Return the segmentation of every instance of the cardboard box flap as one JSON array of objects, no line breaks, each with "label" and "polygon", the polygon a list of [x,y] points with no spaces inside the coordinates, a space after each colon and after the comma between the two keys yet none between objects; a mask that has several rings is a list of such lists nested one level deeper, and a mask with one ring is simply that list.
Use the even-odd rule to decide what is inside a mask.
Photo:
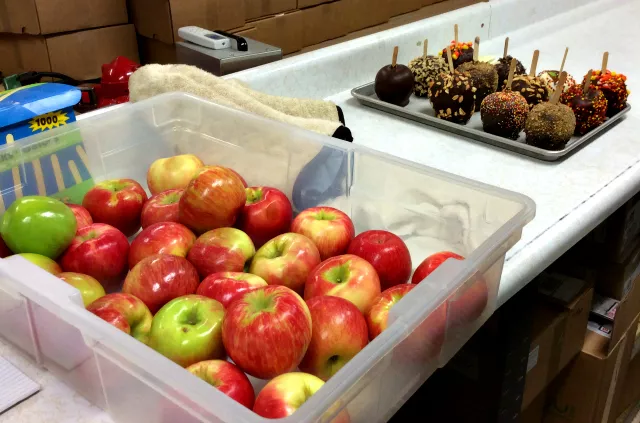
[{"label": "cardboard box flap", "polygon": [[245,0],[245,19],[250,20],[265,17],[289,11],[296,9],[296,0]]},{"label": "cardboard box flap", "polygon": [[20,34],[40,34],[40,29],[36,8],[36,4],[34,0],[4,0],[0,2],[0,32]]}]

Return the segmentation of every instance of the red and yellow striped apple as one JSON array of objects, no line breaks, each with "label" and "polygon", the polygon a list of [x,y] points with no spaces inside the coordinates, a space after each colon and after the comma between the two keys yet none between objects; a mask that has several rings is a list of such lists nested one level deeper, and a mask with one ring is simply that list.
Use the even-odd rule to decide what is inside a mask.
[{"label": "red and yellow striped apple", "polygon": [[252,410],[255,399],[254,389],[246,375],[236,366],[228,361],[220,360],[208,360],[193,364],[187,368],[189,372],[213,386],[226,395],[248,408]]},{"label": "red and yellow striped apple", "polygon": [[77,230],[81,229],[85,227],[89,226],[94,223],[92,218],[88,210],[80,205],[72,204],[67,204],[73,213],[76,219],[77,225]]},{"label": "red and yellow striped apple", "polygon": [[244,207],[238,217],[237,227],[247,233],[252,240],[256,248],[259,248],[271,239],[284,233],[288,232],[291,225],[293,212],[291,204],[289,200],[283,192],[275,188],[267,187],[252,187],[246,189],[247,199]]},{"label": "red and yellow striped apple", "polygon": [[122,291],[134,295],[143,301],[154,315],[163,305],[176,298],[195,293],[200,281],[196,270],[185,258],[163,254],[146,257],[134,266],[125,279]]},{"label": "red and yellow striped apple", "polygon": [[174,189],[161,192],[153,196],[144,203],[141,213],[141,226],[144,229],[153,224],[163,222],[179,222],[179,202],[184,192],[184,189]]},{"label": "red and yellow striped apple", "polygon": [[389,313],[394,305],[398,302],[413,289],[417,285],[407,284],[401,284],[387,289],[380,294],[373,304],[366,316],[367,323],[369,331],[369,337],[372,341],[374,339],[387,328]]},{"label": "red and yellow striped apple", "polygon": [[313,242],[303,235],[292,233],[288,233],[278,236],[264,244],[256,253],[251,263],[249,272],[261,277],[270,285],[282,285],[301,293],[309,274],[320,262],[320,256],[317,248]]},{"label": "red and yellow striped apple", "polygon": [[206,166],[200,169],[187,186],[179,204],[179,221],[199,234],[213,229],[233,226],[236,220],[237,215],[244,206],[246,201],[246,195],[244,185],[236,173],[226,168],[218,166]]},{"label": "red and yellow striped apple", "polygon": [[195,294],[202,295],[217,300],[227,309],[234,300],[251,290],[262,287],[267,286],[266,281],[260,277],[252,274],[240,272],[221,272],[215,273],[208,276],[202,281]]},{"label": "red and yellow striped apple", "polygon": [[88,275],[71,272],[64,272],[56,275],[61,279],[70,285],[73,286],[79,290],[82,296],[85,307],[87,306],[96,300],[106,295],[104,288],[96,279]]},{"label": "red and yellow striped apple", "polygon": [[221,337],[222,325],[225,314],[224,308],[218,301],[198,295],[186,295],[174,299],[163,306],[154,316],[149,337],[149,346],[158,352],[181,366],[186,367],[204,360],[217,359],[224,357],[224,350]]},{"label": "red and yellow striped apple", "polygon": [[152,195],[171,189],[184,189],[191,180],[204,165],[204,164],[197,156],[189,154],[185,154],[166,158],[162,158],[154,161],[148,170],[147,175],[147,184]]},{"label": "red and yellow striped apple", "polygon": [[188,253],[187,258],[195,266],[202,279],[213,273],[229,271],[232,272],[243,272],[246,263],[255,255],[255,248],[249,236],[240,230],[235,228],[226,227],[211,230],[198,237]]},{"label": "red and yellow striped apple", "polygon": [[322,260],[345,253],[354,236],[354,227],[350,218],[343,212],[334,208],[328,207],[314,207],[303,211],[293,220],[290,231],[304,235],[312,240],[318,248]]},{"label": "red and yellow striped apple", "polygon": [[87,306],[87,310],[119,329],[146,344],[148,343],[151,326],[153,317],[150,311],[142,301],[134,296],[124,293],[112,293],[98,299]]},{"label": "red and yellow striped apple", "polygon": [[464,260],[464,257],[455,253],[448,251],[445,251],[437,253],[431,255],[422,261],[415,271],[412,277],[411,283],[416,284],[421,282],[443,263],[450,258],[458,260]]},{"label": "red and yellow striped apple", "polygon": [[300,296],[285,286],[268,286],[250,291],[233,302],[228,309],[223,324],[222,334],[224,345],[229,356],[238,367],[248,374],[261,379],[268,379],[293,370],[299,365],[310,343],[312,332],[312,322],[308,308]]},{"label": "red and yellow striped apple", "polygon": [[97,184],[86,193],[82,204],[90,213],[95,223],[104,223],[112,226],[119,230],[128,237],[134,235],[140,228],[141,213],[143,205],[147,200],[147,196],[142,186],[137,182],[131,179],[114,179],[103,181]]},{"label": "red and yellow striped apple", "polygon": [[305,300],[324,295],[340,297],[350,301],[363,313],[367,313],[381,292],[380,282],[377,274],[373,266],[363,259],[354,255],[346,254],[327,259],[314,269],[309,276],[305,285],[304,296]]},{"label": "red and yellow striped apple", "polygon": [[362,233],[355,237],[349,246],[347,253],[356,255],[368,261],[374,268],[379,276],[382,290],[401,284],[407,283],[411,275],[412,267],[412,263],[410,253],[406,245],[401,238],[390,232],[382,230],[370,230]]},{"label": "red and yellow striped apple", "polygon": [[60,274],[62,270],[58,263],[48,257],[39,254],[27,253],[22,253],[18,255],[44,270],[56,276]]},{"label": "red and yellow striped apple", "polygon": [[133,268],[136,264],[146,257],[157,254],[167,254],[181,257],[185,257],[196,240],[196,236],[185,226],[174,222],[161,222],[150,226],[143,230],[134,240],[131,244],[128,258],[129,268]]},{"label": "red and yellow striped apple", "polygon": [[328,296],[321,296],[310,299],[307,303],[312,318],[312,335],[311,342],[303,359],[299,366],[301,371],[312,374],[325,381],[331,377],[367,345],[369,341],[367,323],[359,309],[351,302],[338,297]]}]

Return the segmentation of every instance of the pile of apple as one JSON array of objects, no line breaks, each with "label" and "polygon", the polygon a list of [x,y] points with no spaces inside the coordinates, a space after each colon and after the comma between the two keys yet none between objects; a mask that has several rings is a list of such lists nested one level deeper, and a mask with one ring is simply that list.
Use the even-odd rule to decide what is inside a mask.
[{"label": "pile of apple", "polygon": [[[186,369],[265,418],[287,417],[387,327],[389,309],[448,258],[464,259],[455,253],[442,252],[426,258],[411,277],[412,265],[409,249],[398,236],[383,230],[367,231],[355,236],[353,223],[347,215],[331,206],[306,209],[294,217],[291,203],[284,193],[271,187],[249,187],[238,173],[222,166],[205,166],[197,156],[183,155],[154,161],[146,176],[151,198],[139,183],[131,179],[110,180],[98,183],[85,195],[82,206],[66,204],[49,197],[26,197],[16,200],[2,217],[0,257],[18,254],[79,289],[88,310]],[[434,357],[438,355],[444,342],[447,317],[455,325],[469,324],[481,315],[487,303],[487,284],[480,280],[448,309],[445,302],[432,314],[429,344]],[[256,397],[248,375],[269,381]]]}]

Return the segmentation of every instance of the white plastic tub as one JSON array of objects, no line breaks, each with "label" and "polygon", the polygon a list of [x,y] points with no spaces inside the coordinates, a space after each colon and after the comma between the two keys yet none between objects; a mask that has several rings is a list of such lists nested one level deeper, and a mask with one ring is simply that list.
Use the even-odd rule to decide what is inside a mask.
[{"label": "white plastic tub", "polygon": [[[364,349],[285,422],[328,422],[345,407],[353,422],[369,423],[387,420],[439,365],[444,364],[494,311],[506,251],[520,239],[522,227],[533,218],[535,207],[530,198],[461,178],[354,145],[224,107],[188,95],[175,93],[128,105],[25,140],[9,148],[24,150],[74,131],[83,138],[88,167],[94,180],[128,177],[144,183],[147,168],[156,158],[185,153],[198,154],[206,163],[228,165],[242,174],[250,185],[271,185],[286,191],[298,210],[317,205],[333,205],[352,216],[357,233],[370,229],[387,229],[401,236],[410,248],[415,268],[427,255],[447,249],[466,256],[466,261],[448,260],[392,309],[391,326]],[[266,421],[159,354],[83,309],[79,291],[20,258],[0,259],[0,335],[12,342],[96,405],[108,411],[116,422],[195,422],[254,423]],[[447,331],[445,348],[437,359],[420,358],[427,347],[423,341],[426,317],[444,301],[452,302],[478,278],[484,278],[489,287],[489,303],[481,318],[469,327]],[[23,192],[28,192],[30,179],[23,167]],[[265,382],[254,381],[258,390]]]}]

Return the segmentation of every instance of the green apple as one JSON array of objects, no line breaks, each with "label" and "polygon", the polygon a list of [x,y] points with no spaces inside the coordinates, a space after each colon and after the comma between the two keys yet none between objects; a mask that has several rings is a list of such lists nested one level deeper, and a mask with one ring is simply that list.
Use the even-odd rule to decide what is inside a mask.
[{"label": "green apple", "polygon": [[96,300],[106,295],[105,290],[98,280],[88,275],[71,272],[63,272],[58,275],[58,277],[70,285],[73,286],[79,290],[82,296],[85,307],[92,303]]},{"label": "green apple", "polygon": [[186,295],[175,299],[163,306],[154,316],[151,328],[149,346],[181,366],[186,367],[201,361],[220,358],[224,357],[224,349],[222,341],[222,324],[225,312],[222,304],[215,300],[199,295]]},{"label": "green apple", "polygon": [[61,267],[53,260],[49,258],[42,255],[29,253],[23,253],[18,255],[44,270],[54,275],[59,275],[62,271]]},{"label": "green apple", "polygon": [[76,233],[77,222],[73,211],[61,201],[52,198],[41,196],[28,196],[15,200],[3,216],[0,232],[8,247],[15,253],[33,253],[42,255],[55,260],[70,244]]}]

